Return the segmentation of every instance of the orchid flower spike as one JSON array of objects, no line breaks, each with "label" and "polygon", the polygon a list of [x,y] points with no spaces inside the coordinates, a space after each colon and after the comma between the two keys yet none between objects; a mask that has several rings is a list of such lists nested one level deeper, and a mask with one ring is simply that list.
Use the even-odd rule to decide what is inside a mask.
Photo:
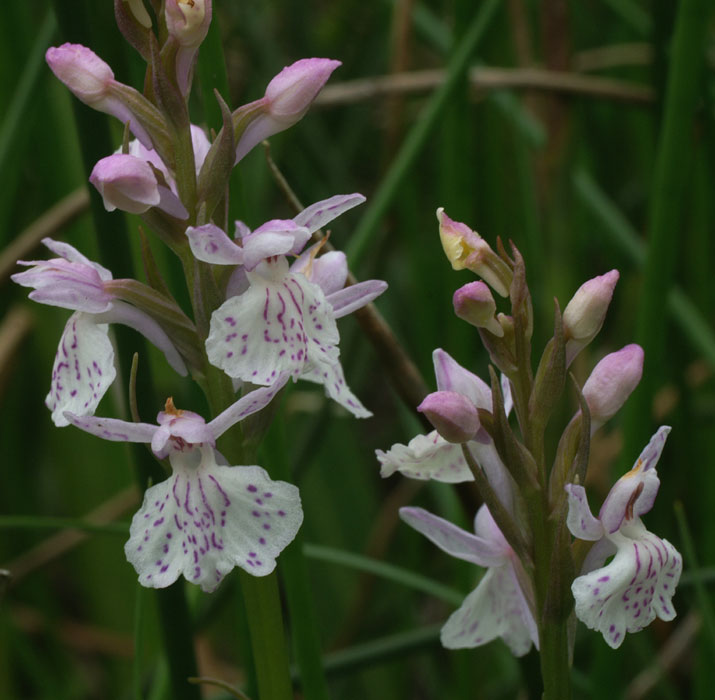
[{"label": "orchid flower spike", "polygon": [[468,595],[459,609],[452,614],[441,630],[441,643],[448,649],[471,648],[483,645],[497,638],[502,638],[515,656],[523,656],[531,649],[532,643],[538,650],[538,634],[534,616],[516,574],[517,558],[494,521],[486,506],[482,505],[474,520],[474,534],[469,533],[447,521],[419,508],[400,508],[400,516],[406,523],[429,539],[447,554],[488,569],[475,590]]},{"label": "orchid flower spike", "polygon": [[125,550],[128,561],[133,565],[143,586],[161,588],[171,585],[181,575],[207,592],[213,591],[235,565],[256,576],[264,576],[274,571],[277,556],[294,538],[304,518],[297,486],[285,482],[271,480],[265,470],[258,466],[223,466],[215,447],[216,439],[237,422],[266,406],[287,381],[287,373],[272,387],[253,390],[207,424],[197,413],[175,409],[172,399],[167,400],[165,410],[158,414],[158,425],[92,417],[81,417],[66,411],[65,418],[79,428],[104,439],[115,441],[149,443],[157,457],[168,457],[173,474],[166,480],[147,489],[142,506],[133,517]]},{"label": "orchid flower spike", "polygon": [[[648,532],[640,518],[652,508],[660,484],[655,467],[671,427],[662,426],[653,436],[639,457],[634,467],[616,482],[602,505],[598,518],[594,517],[589,508],[584,487],[572,484],[566,486],[569,502],[567,524],[574,537],[595,542],[584,563],[584,573],[572,583],[576,615],[589,628],[601,632],[606,642],[614,649],[620,646],[627,632],[637,632],[645,628],[656,616],[667,621],[675,617],[672,598],[682,571],[682,558],[672,544]],[[605,560],[614,554],[613,559],[604,567]]]},{"label": "orchid flower spike", "polygon": [[62,335],[53,367],[51,388],[45,402],[52,413],[52,419],[57,426],[69,425],[63,413],[70,411],[78,415],[91,415],[115,378],[114,352],[108,333],[108,323],[121,323],[137,330],[164,353],[169,364],[183,377],[188,373],[183,360],[171,341],[155,320],[137,308],[117,299],[105,286],[112,278],[111,271],[89,260],[68,244],[45,238],[42,242],[59,257],[48,260],[18,261],[22,265],[32,268],[13,275],[12,280],[23,286],[35,288],[28,296],[37,302],[73,310]]},{"label": "orchid flower spike", "polygon": [[[437,429],[426,435],[418,435],[406,445],[395,444],[388,451],[376,450],[376,455],[381,465],[381,477],[387,477],[397,471],[408,477],[423,480],[432,479],[447,483],[458,483],[473,480],[473,476],[464,458],[460,444],[453,444],[453,438],[463,438],[476,462],[482,467],[491,485],[505,506],[511,511],[513,496],[513,482],[498,454],[491,437],[478,423],[477,408],[492,410],[492,395],[490,387],[480,378],[464,368],[442,349],[436,349],[433,354],[433,362],[439,391],[422,407]],[[502,380],[502,386],[507,414],[511,410],[512,404],[509,381]],[[439,434],[447,428],[450,434]],[[443,414],[441,421],[438,413]],[[443,418],[450,418],[449,423]],[[458,399],[454,394],[463,397]]]},{"label": "orchid flower spike", "polygon": [[253,232],[239,222],[240,245],[231,241],[225,233],[213,224],[186,230],[194,256],[212,264],[243,265],[241,271],[247,278],[248,286],[240,295],[232,296],[212,314],[206,346],[209,361],[234,379],[269,386],[281,372],[286,371],[295,379],[301,378],[325,385],[326,394],[359,418],[371,416],[346,385],[339,359],[337,319],[367,304],[384,291],[387,283],[377,280],[365,281],[343,289],[347,276],[347,264],[343,253],[331,254],[315,259],[316,247],[304,252],[290,268],[285,254],[298,254],[311,234],[342,213],[364,201],[362,194],[336,196],[312,205],[291,220],[272,220]]},{"label": "orchid flower spike", "polygon": [[340,61],[322,58],[305,58],[286,67],[269,82],[263,98],[243,106],[233,113],[233,123],[236,136],[236,162],[240,161],[252,148],[263,140],[292,126],[302,118],[334,70],[341,65]]}]

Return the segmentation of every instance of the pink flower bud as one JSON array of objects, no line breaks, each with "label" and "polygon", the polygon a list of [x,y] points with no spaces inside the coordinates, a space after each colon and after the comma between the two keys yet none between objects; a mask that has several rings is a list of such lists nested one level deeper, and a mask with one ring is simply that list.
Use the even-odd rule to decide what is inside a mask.
[{"label": "pink flower bud", "polygon": [[116,154],[100,159],[95,166],[89,179],[102,196],[105,208],[110,212],[118,208],[124,211],[137,214],[146,212],[149,208],[158,205],[160,201],[157,179],[151,167],[146,161],[128,154]]},{"label": "pink flower bud", "polygon": [[268,111],[273,118],[278,121],[284,121],[286,126],[294,124],[303,116],[334,70],[341,65],[341,61],[321,58],[309,58],[299,60],[284,69],[271,80],[266,89],[265,96],[268,101]]},{"label": "pink flower bud", "polygon": [[212,9],[211,0],[166,0],[165,15],[167,29],[170,35],[176,39],[180,46],[189,47],[195,47],[202,43],[207,35],[212,16]]},{"label": "pink flower bud", "polygon": [[236,161],[237,162],[259,142],[290,127],[301,119],[334,70],[341,65],[340,61],[322,58],[300,59],[284,69],[271,80],[267,87],[263,98],[238,109],[233,115],[237,139]]},{"label": "pink flower bud", "polygon": [[594,278],[584,283],[577,291],[567,305],[563,314],[563,324],[566,342],[566,359],[568,366],[581,349],[591,342],[602,326],[612,297],[615,286],[619,278],[619,272],[615,269],[603,275]]},{"label": "pink flower bud", "polygon": [[158,181],[155,172],[146,160],[129,154],[115,154],[99,160],[89,177],[90,181],[102,195],[104,205],[108,212],[117,209],[135,214],[142,214],[152,207],[157,207],[176,219],[187,219],[188,213],[179,199],[166,184]]},{"label": "pink flower bud", "polygon": [[636,344],[629,344],[620,350],[606,356],[595,366],[583,387],[582,392],[591,412],[592,431],[594,431],[613,416],[622,406],[638,384],[642,375],[644,356],[642,348]]},{"label": "pink flower bud", "polygon": [[480,426],[477,410],[473,403],[465,395],[452,391],[438,391],[428,395],[417,408],[424,414],[443,438],[449,442],[456,443],[466,442],[474,437]]},{"label": "pink flower bud", "polygon": [[102,109],[98,105],[108,97],[109,89],[114,81],[114,75],[109,65],[88,48],[77,44],[66,43],[59,47],[50,47],[46,53],[46,60],[49,66],[58,79],[64,83],[76,97],[87,104]]},{"label": "pink flower bud", "polygon": [[454,292],[453,303],[455,313],[458,317],[478,328],[485,328],[498,337],[502,337],[505,333],[495,317],[496,305],[490,289],[484,282],[478,281],[466,284]]},{"label": "pink flower bud", "polygon": [[464,224],[453,220],[446,215],[443,208],[438,208],[437,214],[441,242],[445,253],[454,270],[468,269],[478,275],[499,294],[504,297],[508,296],[513,274],[508,265],[496,254],[485,240],[477,233]]}]

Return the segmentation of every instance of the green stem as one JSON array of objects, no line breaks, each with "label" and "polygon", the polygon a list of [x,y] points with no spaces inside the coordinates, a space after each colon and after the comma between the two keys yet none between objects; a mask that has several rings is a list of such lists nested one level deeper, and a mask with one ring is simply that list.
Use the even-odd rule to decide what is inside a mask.
[{"label": "green stem", "polygon": [[290,675],[290,670],[282,618],[277,575],[275,571],[268,576],[260,577],[254,576],[240,569],[239,573],[249,627],[260,700],[290,700],[293,696]]},{"label": "green stem", "polygon": [[[281,602],[276,571],[265,577],[255,577],[239,568],[239,574],[247,619],[260,700],[289,700],[293,697],[289,661],[283,625]],[[214,415],[235,401],[235,396],[229,379],[223,372],[207,364],[207,395]],[[244,444],[242,431],[235,427],[222,436],[221,450],[232,464],[251,464],[255,455],[249,454]]]},{"label": "green stem", "polygon": [[568,636],[565,622],[558,621],[552,622],[543,620],[540,629],[540,655],[542,678],[544,687],[543,700],[569,700],[572,694],[571,677],[568,648]]}]

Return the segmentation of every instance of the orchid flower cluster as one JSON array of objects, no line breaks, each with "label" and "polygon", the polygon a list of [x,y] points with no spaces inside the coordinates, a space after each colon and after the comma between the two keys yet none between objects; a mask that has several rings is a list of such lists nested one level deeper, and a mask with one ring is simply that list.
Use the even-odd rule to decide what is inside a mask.
[{"label": "orchid flower cluster", "polygon": [[[229,466],[230,459],[217,452],[216,440],[239,422],[266,407],[291,378],[322,384],[327,395],[358,418],[371,415],[346,385],[340,360],[337,319],[363,306],[383,292],[387,284],[376,280],[345,286],[348,273],[345,254],[335,251],[321,254],[320,228],[365,200],[361,194],[337,195],[311,205],[292,219],[272,219],[252,230],[240,220],[228,236],[228,179],[234,166],[259,142],[300,120],[339,62],[319,57],[299,60],[275,75],[262,97],[231,112],[219,95],[224,125],[213,139],[189,120],[188,100],[199,47],[207,34],[212,16],[211,0],[168,0],[154,5],[154,20],[142,2],[115,0],[115,14],[120,31],[147,63],[147,78],[143,93],[115,80],[112,68],[86,46],[67,44],[47,50],[46,60],[53,73],[86,105],[117,118],[126,126],[124,144],[96,164],[89,178],[109,211],[117,209],[141,216],[143,223],[181,259],[191,297],[193,318],[184,313],[153,266],[148,285],[133,279],[114,279],[111,272],[66,243],[44,239],[54,258],[19,262],[28,269],[13,276],[16,283],[31,288],[31,299],[72,311],[59,342],[46,403],[57,426],[73,425],[106,440],[147,443],[158,460],[168,459],[172,475],[147,489],[142,506],[133,518],[125,551],[145,587],[167,587],[181,575],[210,592],[235,565],[258,577],[274,570],[277,555],[295,537],[304,516],[297,487],[274,479],[257,465]],[[119,323],[135,329],[159,349],[179,376],[190,376],[202,387],[216,416],[208,422],[192,411],[177,409],[170,397],[153,425],[93,415],[116,376],[115,353],[108,325]],[[268,427],[255,420],[249,427],[233,429],[235,451],[246,457]]]},{"label": "orchid flower cluster", "polygon": [[[596,517],[590,512],[585,488],[590,439],[619,410],[641,379],[644,351],[634,344],[604,356],[581,387],[573,380],[579,408],[563,431],[553,458],[547,460],[545,430],[557,402],[568,387],[567,372],[579,352],[593,340],[601,328],[619,276],[615,269],[582,285],[561,313],[556,302],[554,331],[533,374],[531,360],[533,312],[522,256],[513,244],[509,255],[500,242],[496,252],[483,238],[439,209],[437,213],[442,246],[454,270],[468,269],[482,278],[456,290],[453,300],[455,315],[477,328],[492,364],[488,383],[461,366],[441,348],[433,356],[438,391],[427,396],[418,408],[436,429],[385,451],[377,450],[383,478],[397,472],[412,478],[450,483],[473,482],[483,503],[475,516],[473,534],[419,507],[401,508],[400,518],[449,554],[487,569],[477,586],[442,628],[441,641],[446,648],[476,647],[501,637],[517,657],[527,653],[532,645],[541,650],[544,681],[548,689],[546,664],[561,664],[561,675],[567,677],[573,634],[564,633],[573,614],[588,627],[601,633],[610,647],[618,648],[627,632],[639,632],[656,617],[669,621],[676,615],[671,601],[682,570],[682,558],[670,543],[648,531],[640,518],[652,508],[659,485],[656,467],[670,428],[659,428],[628,473],[616,481]],[[498,312],[493,292],[511,302],[510,314]],[[567,697],[556,692],[546,697]]]}]

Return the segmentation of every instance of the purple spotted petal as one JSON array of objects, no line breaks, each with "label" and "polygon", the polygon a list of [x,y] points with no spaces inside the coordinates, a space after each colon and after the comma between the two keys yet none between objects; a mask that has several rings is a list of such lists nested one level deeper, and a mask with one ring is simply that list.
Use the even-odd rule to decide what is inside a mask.
[{"label": "purple spotted petal", "polygon": [[[278,267],[276,278],[270,279],[249,272],[250,287],[242,295],[230,298],[212,314],[209,335],[206,341],[207,354],[211,363],[223,370],[231,377],[261,385],[272,385],[283,371],[296,378],[301,374],[306,362],[309,339],[305,325],[305,310],[312,305],[306,295],[314,295],[317,288],[300,275],[287,275],[287,262],[280,258],[273,266]],[[324,298],[320,307],[324,322],[334,333],[334,343],[338,338],[335,323],[321,307],[330,308]]]},{"label": "purple spotted petal", "polygon": [[333,308],[335,318],[340,318],[366,305],[384,292],[387,288],[387,282],[380,280],[367,280],[350,286],[328,295],[327,299]]},{"label": "purple spotted petal", "polygon": [[115,378],[114,351],[108,337],[108,328],[106,324],[96,324],[91,315],[81,312],[76,312],[69,319],[61,337],[54,364],[50,391],[45,400],[46,405],[52,412],[52,421],[59,427],[70,424],[64,414],[68,411],[79,416],[85,416],[93,414],[101,399]]},{"label": "purple spotted petal", "polygon": [[464,458],[460,446],[447,442],[435,430],[428,434],[415,436],[407,445],[395,444],[387,452],[376,450],[377,457],[381,464],[381,475],[384,479],[397,471],[408,477],[423,480],[433,479],[447,483],[457,483],[474,480]]},{"label": "purple spotted petal", "polygon": [[357,192],[349,195],[336,195],[327,199],[315,203],[306,208],[294,218],[296,224],[307,228],[311,234],[339,216],[343,213],[365,201],[365,197]]},{"label": "purple spotted petal", "polygon": [[64,416],[71,424],[89,433],[106,440],[141,443],[150,443],[154,434],[157,430],[157,426],[145,423],[128,422],[123,420],[90,416],[79,416],[69,411],[65,411]]},{"label": "purple spotted petal", "polygon": [[159,588],[169,586],[181,575],[207,592],[214,590],[225,575],[237,565],[255,576],[263,576],[274,570],[277,556],[294,538],[302,522],[303,516],[298,489],[291,484],[271,480],[263,469],[257,466],[229,467],[216,465],[214,449],[206,447],[172,454],[170,458],[174,472],[171,478],[146,490],[142,508],[134,515],[125,549],[126,557],[138,572],[140,584],[149,587]]},{"label": "purple spotted petal", "polygon": [[568,484],[565,487],[568,497],[569,507],[567,519],[567,525],[571,533],[576,537],[583,540],[599,540],[604,534],[604,530],[603,526],[599,520],[593,516],[589,507],[585,490],[582,485]]},{"label": "purple spotted petal", "polygon": [[243,262],[243,250],[231,240],[224,231],[214,224],[210,223],[199,227],[187,227],[186,232],[192,252],[197,259],[213,264],[228,265],[237,265]]},{"label": "purple spotted petal", "polygon": [[436,516],[421,508],[403,507],[399,512],[402,520],[426,537],[441,549],[452,556],[485,567],[500,566],[509,560],[510,550],[502,537],[489,540],[467,532],[448,521]]},{"label": "purple spotted petal", "polygon": [[433,353],[433,360],[438,389],[461,393],[472,401],[476,407],[490,410],[492,406],[491,390],[484,381],[460,365],[444,350],[436,349]]},{"label": "purple spotted petal", "polygon": [[538,636],[534,619],[517,581],[512,565],[508,564],[490,568],[486,573],[475,590],[469,594],[460,608],[452,614],[443,627],[441,633],[441,641],[443,646],[450,649],[469,648],[480,646],[501,637],[516,657],[524,656],[530,650],[532,643],[538,648]]},{"label": "purple spotted petal", "polygon": [[576,603],[575,609],[577,617],[588,627],[602,633],[607,643],[613,648],[620,647],[626,632],[637,632],[645,627],[657,616],[665,620],[673,619],[675,613],[671,600],[682,571],[682,558],[672,545],[649,532],[640,523],[630,527],[630,536],[617,535],[612,538],[618,549],[615,556],[608,565],[576,578],[572,585],[572,590]]}]

